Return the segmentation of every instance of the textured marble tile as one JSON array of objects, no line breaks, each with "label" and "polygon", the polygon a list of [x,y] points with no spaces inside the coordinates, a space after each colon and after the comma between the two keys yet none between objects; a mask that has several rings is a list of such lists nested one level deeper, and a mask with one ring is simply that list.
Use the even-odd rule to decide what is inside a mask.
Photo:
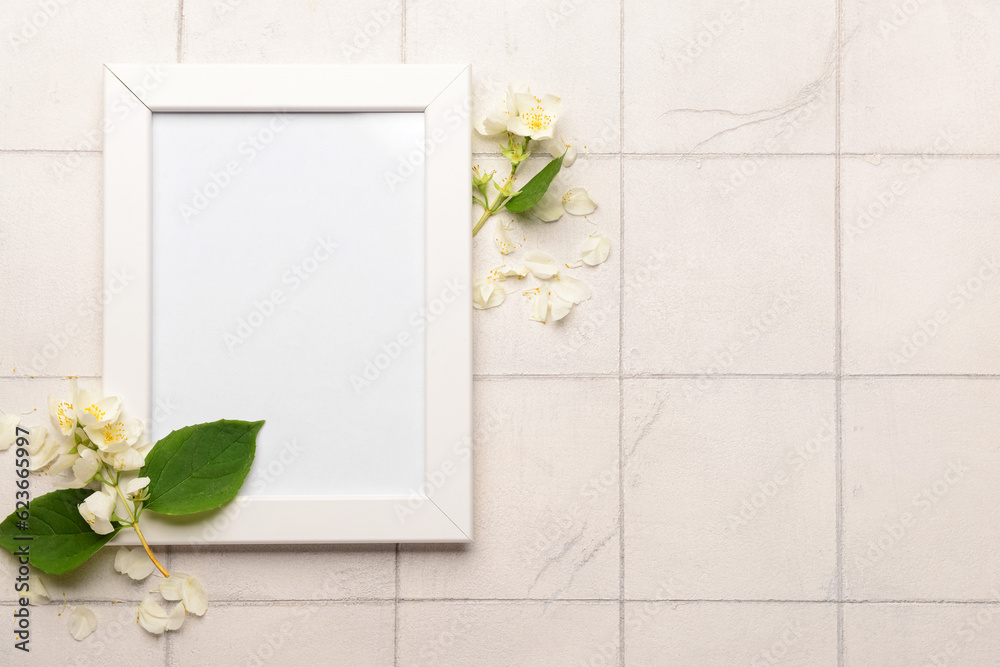
[{"label": "textured marble tile", "polygon": [[921,604],[917,605],[895,604],[860,605],[845,605],[844,614],[844,652],[846,665],[878,665],[882,667],[909,667],[913,665],[940,667],[975,667],[1000,663],[1000,605]]},{"label": "textured marble tile", "polygon": [[[97,630],[79,643],[69,632],[69,618],[75,606],[53,603],[42,607],[30,607],[30,641],[28,654],[13,649],[13,639],[3,648],[5,664],[38,665],[58,665],[68,667],[85,667],[110,664],[128,664],[161,665],[165,659],[165,643],[162,637],[155,637],[136,624],[137,605],[132,603],[118,604],[85,605],[97,616]],[[14,613],[14,607],[0,607],[0,611],[6,619]]]},{"label": "textured marble tile", "polygon": [[835,604],[715,603],[630,602],[625,605],[625,665],[697,665],[707,667],[727,667],[733,665],[798,665],[804,667],[837,666],[837,621]]},{"label": "textured marble tile", "polygon": [[473,665],[488,667],[511,665],[526,667],[556,665],[618,665],[619,608],[617,603],[548,602],[401,602],[399,608],[399,666],[432,665],[442,667]]},{"label": "textured marble tile", "polygon": [[[390,599],[394,597],[395,555],[393,545],[348,546],[338,545],[241,546],[197,548],[175,547],[170,556],[170,568],[198,577],[205,584],[212,600],[271,600]],[[282,572],[281,577],[267,575],[267,573]]]},{"label": "textured marble tile", "polygon": [[103,63],[171,63],[176,59],[178,3],[153,0],[108,0],[97,4],[70,0],[9,0],[0,11],[0,32],[3,55],[0,59],[0,78],[5,92],[0,98],[0,149],[100,150],[103,142]]},{"label": "textured marble tile", "polygon": [[305,665],[325,665],[351,667],[385,667],[393,664],[393,640],[394,612],[392,603],[340,603],[259,606],[211,606],[203,618],[187,619],[182,629],[171,635],[171,665],[195,667],[208,664],[259,665],[268,664]]},{"label": "textured marble tile", "polygon": [[[576,306],[563,320],[544,324],[528,320],[532,303],[522,293],[543,283],[530,276],[521,279],[513,278],[502,284],[508,292],[504,303],[495,308],[474,311],[474,372],[487,374],[617,373],[619,332],[620,203],[619,164],[617,159],[581,159],[561,172],[552,186],[553,191],[561,195],[571,188],[584,187],[599,206],[594,213],[586,217],[566,215],[554,222],[545,223],[527,215],[496,215],[489,219],[474,239],[474,276],[484,277],[500,265],[522,265],[525,252],[538,249],[548,252],[561,267],[579,260],[582,243],[592,234],[604,234],[611,238],[611,249],[607,261],[595,267],[563,268],[564,273],[584,281],[592,289],[592,298]],[[495,241],[497,222],[514,225],[508,235],[517,246],[513,252],[502,256]],[[483,169],[497,170],[498,178],[509,174],[509,162],[501,160],[475,160]],[[525,176],[516,183],[526,182],[545,162],[539,159],[523,166]],[[482,212],[476,205],[476,216]]]},{"label": "textured marble tile", "polygon": [[[475,121],[486,115],[505,94],[509,81],[522,81],[537,95],[552,94],[563,99],[566,107],[557,129],[567,140],[598,152],[616,152],[620,145],[620,41],[620,7],[611,2],[551,1],[542,3],[519,0],[486,6],[461,0],[411,1],[407,3],[406,61],[412,63],[432,63],[471,62],[474,92],[472,116]],[[473,150],[494,152],[496,145],[494,140],[473,136]]]},{"label": "textured marble tile", "polygon": [[832,380],[719,379],[710,391],[700,392],[688,379],[627,381],[625,385],[624,441],[625,455],[625,594],[630,599],[772,599],[823,600],[835,595],[836,553],[836,504],[834,417],[834,384]]},{"label": "textured marble tile", "polygon": [[772,153],[832,151],[834,146],[835,75],[837,59],[836,4],[833,0],[821,0],[805,3],[789,0],[770,2],[711,0],[707,2],[629,2],[625,8],[625,149],[630,152],[731,152]]},{"label": "textured marble tile", "polygon": [[1000,531],[992,509],[1000,500],[996,471],[1000,465],[1000,438],[992,418],[1000,408],[1000,381],[983,379],[892,378],[845,381],[843,392],[844,583],[848,598],[867,600],[986,600],[1000,587]]},{"label": "textured marble tile", "polygon": [[628,159],[625,174],[625,278],[623,354],[625,370],[636,372],[715,374],[746,373],[831,373],[834,366],[834,163],[832,158],[750,158]]},{"label": "textured marble tile", "polygon": [[269,0],[265,1],[231,0],[185,0],[182,62],[272,63],[276,62],[395,63],[400,62],[402,0],[361,0],[348,3],[325,0]]},{"label": "textured marble tile", "polygon": [[842,210],[844,363],[847,373],[1000,373],[1000,348],[996,345],[1000,316],[1000,196],[995,185],[1000,177],[1000,160],[927,157],[886,158],[876,165],[862,159],[845,160],[842,169]]},{"label": "textured marble tile", "polygon": [[993,35],[1000,17],[1000,7],[989,0],[845,0],[844,5],[844,31],[847,42],[844,52],[842,78],[842,149],[847,152],[883,153],[1000,152],[1000,128],[995,121],[995,110],[1000,102],[1000,69],[994,66],[1000,56],[1000,47]]},{"label": "textured marble tile", "polygon": [[582,380],[512,379],[475,382],[475,452],[475,541],[469,546],[403,545],[399,556],[400,596],[404,598],[617,598],[619,589],[618,406],[617,380],[611,379]]},{"label": "textured marble tile", "polygon": [[[100,156],[92,154],[38,154],[0,153],[0,208],[5,218],[0,230],[0,324],[0,375],[98,375],[101,371],[101,332],[104,295],[102,285],[102,189]],[[106,286],[110,297],[128,287],[129,276],[110,279]],[[70,156],[79,160],[72,169],[57,170]]]}]

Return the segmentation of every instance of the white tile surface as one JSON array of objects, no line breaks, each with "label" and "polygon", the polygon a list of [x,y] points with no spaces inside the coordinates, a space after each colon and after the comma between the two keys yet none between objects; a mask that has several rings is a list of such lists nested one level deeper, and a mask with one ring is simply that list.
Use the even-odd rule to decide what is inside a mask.
[{"label": "white tile surface", "polygon": [[[4,213],[0,232],[0,341],[0,375],[35,376],[99,375],[101,370],[101,319],[103,311],[102,262],[102,205],[101,156],[93,154],[40,154],[0,153],[0,210]],[[127,288],[128,278],[121,283]]]},{"label": "white tile surface", "polygon": [[185,0],[184,5],[184,29],[181,58],[183,62],[273,63],[278,62],[395,63],[400,61],[402,0],[365,0],[347,3],[331,2],[324,0],[269,0],[265,2],[240,0]]},{"label": "white tile surface", "polygon": [[[562,268],[566,274],[584,281],[591,287],[594,296],[577,306],[562,320],[545,324],[528,321],[531,303],[522,293],[543,283],[530,277],[509,279],[504,285],[508,293],[500,307],[474,312],[474,373],[503,374],[615,373],[618,368],[619,329],[620,207],[619,162],[611,159],[580,158],[569,168],[562,171],[552,186],[561,194],[574,187],[584,186],[599,208],[587,217],[566,215],[554,222],[545,223],[526,215],[503,214],[491,217],[474,239],[474,276],[485,277],[499,265],[522,266],[524,253],[537,249],[548,252],[560,266],[580,260],[580,247],[592,233],[610,236],[612,246],[608,259],[597,267]],[[501,255],[495,240],[497,221],[514,226],[508,234],[517,247],[512,253]],[[497,178],[506,178],[510,165],[504,160],[475,160],[476,164],[488,171],[497,170]],[[545,164],[546,160],[531,160],[519,169],[518,185],[526,182]],[[477,220],[482,210],[476,205]]]},{"label": "white tile surface", "polygon": [[616,603],[518,602],[402,602],[399,606],[399,666],[428,665],[445,667],[470,665],[540,667],[552,665],[613,665],[618,663],[619,609]]},{"label": "white tile surface", "polygon": [[1000,499],[996,474],[1000,461],[1000,440],[991,418],[1000,408],[1000,381],[993,379],[896,378],[847,381],[844,386],[844,564],[845,592],[848,598],[866,600],[988,600],[1000,586],[1000,528],[991,509]]},{"label": "white tile surface", "polygon": [[929,604],[913,605],[886,604],[870,605],[851,605],[844,606],[844,649],[847,665],[878,665],[882,667],[909,667],[913,665],[946,665],[950,667],[975,667],[1000,663],[1000,605]]},{"label": "white tile surface", "polygon": [[618,388],[616,380],[602,379],[520,380],[478,380],[475,385],[475,523],[477,530],[475,542],[467,546],[402,546],[399,559],[399,590],[402,598],[617,598],[619,589]]},{"label": "white tile surface", "polygon": [[626,597],[630,599],[772,599],[823,600],[835,595],[836,558],[833,382],[828,380],[718,379],[710,391],[700,393],[690,380],[636,380],[625,384],[624,455]]},{"label": "white tile surface", "polygon": [[3,54],[0,58],[0,78],[4,92],[0,99],[0,149],[100,150],[103,144],[102,86],[103,62],[170,63],[176,60],[178,3],[153,0],[108,0],[96,4],[71,0],[8,0],[0,13],[0,31]]},{"label": "white tile surface", "polygon": [[[567,106],[558,128],[568,141],[578,142],[597,152],[616,152],[620,145],[619,63],[620,11],[617,3],[572,1],[543,3],[519,0],[485,6],[463,0],[411,1],[407,3],[406,26],[406,62],[415,63],[473,62],[473,117],[477,119],[492,109],[494,104],[504,97],[509,81],[523,81],[536,95],[553,94],[563,99]],[[473,151],[496,152],[495,140],[473,137]]]},{"label": "white tile surface", "polygon": [[1000,49],[991,31],[1000,19],[1000,7],[989,0],[913,0],[904,3],[893,0],[845,0],[844,5],[844,32],[849,38],[843,57],[842,122],[843,151],[874,153],[884,152],[919,153],[931,152],[1000,153],[1000,127],[989,119],[1000,100],[1000,70],[996,67]]},{"label": "white tile surface", "polygon": [[182,628],[170,637],[171,650],[170,666],[195,667],[208,664],[244,664],[325,665],[349,667],[381,667],[393,664],[393,605],[389,603],[308,603],[292,605],[249,606],[212,606],[203,618],[188,618]]},{"label": "white tile surface", "polygon": [[628,160],[625,172],[625,277],[626,284],[623,350],[625,369],[632,372],[685,373],[709,375],[739,373],[830,373],[833,369],[835,328],[833,266],[835,245],[833,232],[834,162],[831,158],[733,158]]},{"label": "white tile surface", "polygon": [[[997,285],[976,274],[996,256],[1000,130],[994,117],[1000,91],[997,5],[989,0],[854,0],[699,2],[524,0],[489,6],[457,0],[125,1],[9,0],[0,9],[0,399],[0,409],[29,414],[64,384],[52,378],[100,373],[100,308],[77,309],[101,297],[101,62],[472,62],[475,118],[516,79],[566,100],[561,133],[591,155],[563,174],[561,186],[584,185],[601,205],[590,219],[612,238],[611,259],[596,269],[577,269],[595,294],[558,326],[530,323],[520,294],[496,310],[475,313],[477,540],[471,547],[245,547],[170,551],[166,561],[206,580],[214,606],[169,639],[152,638],[134,626],[135,602],[145,589],[111,570],[111,552],[48,584],[58,598],[94,600],[102,629],[82,645],[70,639],[57,603],[35,611],[33,664],[98,664],[129,659],[149,664],[562,665],[651,664],[808,664],[881,665],[989,665],[1000,661],[997,502],[996,378],[844,379],[842,469],[827,427],[837,409],[837,374],[999,374]],[[970,469],[868,568],[857,561],[918,495],[947,473],[954,456]],[[553,224],[516,221],[523,243],[570,259],[592,223],[567,217]],[[477,272],[499,265],[489,225],[474,243]],[[916,351],[904,363],[892,363],[907,337]],[[743,378],[739,375],[808,374],[812,379]],[[11,474],[13,457],[0,455],[0,482]],[[13,560],[0,557],[0,580],[8,581]],[[474,151],[493,152],[494,142],[474,137]],[[944,307],[948,320],[935,329],[926,322]],[[643,603],[642,598],[731,601]],[[7,514],[13,499],[0,492],[0,512]],[[963,283],[975,296],[950,299]],[[662,154],[708,153],[676,161]],[[803,446],[815,452],[798,468]]]},{"label": "white tile surface", "polygon": [[991,160],[932,157],[883,159],[878,166],[862,159],[844,160],[842,179],[843,211],[844,370],[854,373],[1000,373],[1000,347],[996,344],[1000,318],[1000,194],[995,186],[1000,175],[1000,163]]},{"label": "white tile surface", "polygon": [[726,667],[732,665],[799,665],[803,667],[831,667],[837,664],[837,629],[836,606],[832,604],[718,603],[647,602],[627,602],[625,606],[626,665],[697,665],[705,667]]},{"label": "white tile surface", "polygon": [[835,75],[837,60],[836,3],[831,0],[768,2],[711,0],[697,3],[659,2],[630,2],[625,6],[625,149],[630,152],[716,152],[787,153],[832,151],[834,145]]}]

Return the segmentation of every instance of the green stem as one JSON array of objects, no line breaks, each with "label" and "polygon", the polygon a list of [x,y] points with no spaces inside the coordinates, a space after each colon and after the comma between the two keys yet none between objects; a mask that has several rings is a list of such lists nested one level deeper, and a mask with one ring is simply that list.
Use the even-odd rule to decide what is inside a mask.
[{"label": "green stem", "polygon": [[[165,577],[170,577],[169,572],[162,566],[153,553],[138,525],[137,518],[117,482],[113,486],[118,495],[122,500],[131,520],[131,526],[134,530],[148,556],[154,565],[161,573]],[[115,478],[120,480],[120,474]]]}]

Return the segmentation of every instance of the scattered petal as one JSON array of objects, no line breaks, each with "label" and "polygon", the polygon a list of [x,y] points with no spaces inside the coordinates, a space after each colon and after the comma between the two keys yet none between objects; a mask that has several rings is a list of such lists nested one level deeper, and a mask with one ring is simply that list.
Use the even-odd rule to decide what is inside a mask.
[{"label": "scattered petal", "polygon": [[584,188],[571,188],[562,196],[562,204],[566,211],[572,215],[582,216],[592,213],[596,210],[597,204],[592,200],[587,192]]},{"label": "scattered petal", "polygon": [[539,203],[530,209],[528,212],[543,222],[553,222],[561,218],[564,212],[562,200],[559,196],[554,194],[549,190],[543,196]]},{"label": "scattered petal", "polygon": [[473,302],[474,309],[486,309],[496,307],[503,303],[506,295],[505,290],[497,285],[497,281],[490,278],[473,278],[472,282]]},{"label": "scattered petal", "polygon": [[581,280],[565,274],[560,274],[553,284],[555,294],[574,305],[578,304],[590,298],[592,294],[591,290],[587,284]]},{"label": "scattered petal", "polygon": [[173,601],[182,601],[184,609],[201,617],[207,611],[208,603],[207,596],[200,582],[192,576],[176,572],[160,581],[159,591],[166,600]]},{"label": "scattered petal", "polygon": [[142,580],[148,577],[154,571],[154,565],[143,548],[139,547],[132,549],[126,547],[122,547],[117,550],[114,564],[115,570],[128,576],[134,580]]},{"label": "scattered petal", "polygon": [[82,606],[77,606],[73,610],[69,617],[68,623],[70,633],[76,641],[81,641],[87,637],[95,631],[97,627],[97,620],[93,611],[86,607]]},{"label": "scattered petal", "polygon": [[20,417],[16,415],[8,415],[0,419],[0,451],[6,451],[16,441],[17,435],[17,427],[20,421]]},{"label": "scattered petal", "polygon": [[604,262],[607,258],[609,254],[611,243],[609,237],[602,234],[588,237],[584,243],[581,250],[581,258],[583,262],[591,266],[595,266]]},{"label": "scattered petal", "polygon": [[548,315],[548,305],[549,291],[546,285],[533,291],[535,295],[531,296],[531,310],[529,316],[529,320],[545,323]]},{"label": "scattered petal", "polygon": [[50,595],[41,577],[36,571],[32,570],[28,584],[28,590],[22,594],[26,597],[31,605],[36,606],[44,606],[50,602]]},{"label": "scattered petal", "polygon": [[149,632],[157,635],[180,628],[183,623],[185,617],[183,604],[179,602],[171,608],[170,612],[165,611],[162,605],[152,596],[147,596],[139,605],[137,618],[139,625]]},{"label": "scattered petal", "polygon": [[505,223],[498,219],[496,227],[495,242],[500,253],[504,255],[514,251],[516,247],[512,242],[507,234],[514,226],[510,223]]},{"label": "scattered petal", "polygon": [[549,279],[558,274],[558,267],[552,257],[543,251],[539,250],[532,250],[525,254],[524,259],[524,265],[531,274],[537,278],[542,279]]},{"label": "scattered petal", "polygon": [[528,274],[528,270],[523,266],[507,267],[506,265],[502,265],[491,272],[497,282],[502,282],[514,277],[523,278]]},{"label": "scattered petal", "polygon": [[562,165],[563,168],[568,168],[574,163],[577,156],[577,149],[560,137],[558,140],[554,138],[547,140],[542,147],[554,158],[565,155]]}]

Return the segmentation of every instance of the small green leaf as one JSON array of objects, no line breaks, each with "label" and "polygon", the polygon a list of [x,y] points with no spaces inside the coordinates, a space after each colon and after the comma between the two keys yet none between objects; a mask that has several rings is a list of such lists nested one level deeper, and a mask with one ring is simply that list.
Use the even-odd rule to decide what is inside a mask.
[{"label": "small green leaf", "polygon": [[[16,516],[17,511],[8,516],[0,525],[0,546],[16,555],[23,546],[29,549],[30,565],[46,573],[56,575],[70,571],[84,562],[117,534],[121,526],[114,524],[114,532],[99,536],[79,513],[78,506],[95,491],[88,489],[62,489],[40,496],[30,502],[29,516],[22,521],[28,525],[24,531],[17,525],[23,520]],[[14,539],[30,537],[33,539]]]},{"label": "small green leaf", "polygon": [[560,170],[565,154],[550,161],[550,162],[521,188],[520,192],[507,201],[505,205],[506,209],[513,212],[524,212],[536,205],[545,194],[553,180]]},{"label": "small green leaf", "polygon": [[265,421],[252,422],[229,420],[219,421],[185,427],[172,432],[156,443],[147,456],[145,465],[139,474],[151,478],[147,489],[148,499],[144,504],[145,509],[166,515],[184,515],[215,509],[235,498],[249,471],[255,455],[256,436]]}]

